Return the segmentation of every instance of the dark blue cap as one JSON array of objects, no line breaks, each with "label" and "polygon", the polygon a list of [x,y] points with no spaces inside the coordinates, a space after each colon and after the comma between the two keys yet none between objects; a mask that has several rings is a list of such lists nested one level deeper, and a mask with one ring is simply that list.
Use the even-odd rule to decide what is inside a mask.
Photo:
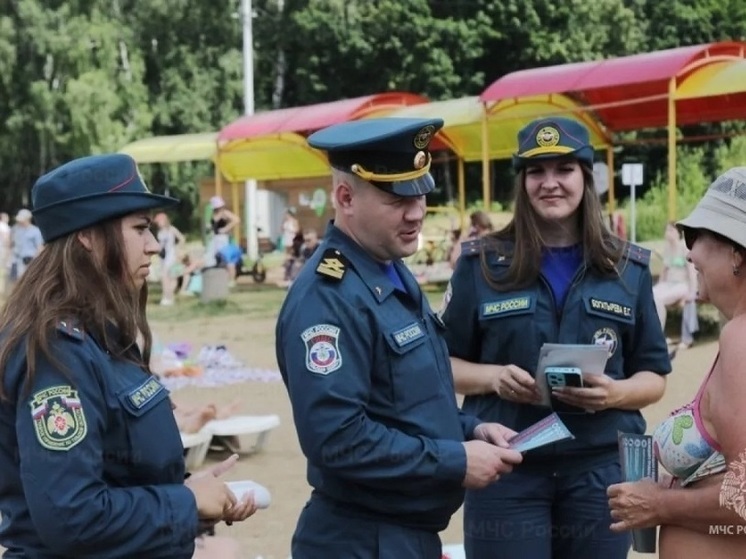
[{"label": "dark blue cap", "polygon": [[140,174],[135,161],[128,155],[116,153],[84,157],[67,163],[40,177],[32,188],[32,211],[36,224],[41,231],[44,241],[47,242],[104,221],[138,211],[173,206],[179,203],[178,199],[154,194],[149,191]]},{"label": "dark blue cap", "polygon": [[513,157],[513,166],[516,171],[520,170],[533,160],[542,159],[548,159],[569,156],[592,168],[594,151],[590,144],[589,133],[586,127],[577,121],[569,118],[559,117],[553,117],[534,120],[521,129],[518,134],[518,151]]},{"label": "dark blue cap", "polygon": [[428,149],[431,140],[444,123],[442,119],[392,118],[353,121],[334,125],[316,132],[307,139],[312,147],[326,151],[332,167],[358,176],[379,188],[399,196],[420,196],[431,192],[436,185],[429,172],[432,159]]}]

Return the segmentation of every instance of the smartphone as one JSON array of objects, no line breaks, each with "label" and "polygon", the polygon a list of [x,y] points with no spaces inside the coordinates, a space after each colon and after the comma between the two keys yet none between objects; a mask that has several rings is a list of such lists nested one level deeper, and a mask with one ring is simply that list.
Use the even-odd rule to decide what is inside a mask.
[{"label": "smartphone", "polygon": [[583,387],[582,372],[578,367],[547,367],[544,372],[545,372],[547,383],[550,388],[561,387]]}]

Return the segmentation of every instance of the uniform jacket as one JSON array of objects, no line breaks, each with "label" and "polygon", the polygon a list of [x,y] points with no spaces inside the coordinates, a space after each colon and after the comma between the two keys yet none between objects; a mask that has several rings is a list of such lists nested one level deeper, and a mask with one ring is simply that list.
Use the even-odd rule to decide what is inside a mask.
[{"label": "uniform jacket", "polygon": [[65,372],[40,355],[32,385],[25,384],[25,347],[17,352],[5,373],[4,387],[12,402],[0,402],[0,544],[9,549],[3,557],[31,559],[92,558],[108,559],[137,557],[191,559],[198,527],[197,508],[192,492],[185,487],[183,449],[167,391],[156,379],[134,364],[114,359],[74,322],[62,322],[51,345]]},{"label": "uniform jacket", "polygon": [[349,507],[352,512],[408,526],[437,531],[443,529],[462,502],[466,462],[462,441],[470,437],[479,421],[458,411],[447,350],[442,337],[443,327],[408,269],[400,261],[394,264],[409,293],[396,292],[393,284],[373,259],[339,229],[330,224],[323,243],[305,265],[288,294],[278,320],[276,336],[278,363],[291,400],[300,445],[308,461],[308,480],[318,494]]},{"label": "uniform jacket", "polygon": [[[543,277],[525,289],[518,291],[500,292],[488,286],[480,268],[482,241],[464,242],[462,255],[451,279],[442,316],[447,328],[446,339],[451,355],[474,363],[513,364],[535,375],[541,346],[545,343],[580,344],[603,344],[610,350],[605,373],[615,379],[627,378],[640,371],[650,371],[666,375],[671,369],[666,344],[657,315],[652,295],[652,277],[648,266],[649,251],[633,245],[626,245],[623,258],[618,266],[619,277],[602,277],[581,265],[574,278],[562,309],[557,313],[552,289]],[[521,468],[560,469],[591,468],[595,462],[613,460],[618,457],[617,432],[644,433],[645,423],[639,411],[610,410],[581,414],[561,414],[561,418],[574,435],[576,440],[551,445],[528,453]],[[496,421],[519,431],[548,415],[552,409],[500,400],[496,394],[466,396],[462,409],[487,421]],[[485,255],[491,274],[500,277],[510,264],[510,256],[490,249]]]}]

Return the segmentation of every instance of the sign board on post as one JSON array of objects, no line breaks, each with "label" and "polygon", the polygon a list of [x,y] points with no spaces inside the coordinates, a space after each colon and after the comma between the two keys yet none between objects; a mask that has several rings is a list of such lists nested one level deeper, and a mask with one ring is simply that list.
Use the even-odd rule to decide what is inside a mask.
[{"label": "sign board on post", "polygon": [[631,202],[630,211],[631,233],[630,238],[632,242],[636,242],[636,187],[642,185],[643,181],[643,164],[639,163],[626,163],[622,165],[622,183],[626,186],[630,186],[630,194]]}]

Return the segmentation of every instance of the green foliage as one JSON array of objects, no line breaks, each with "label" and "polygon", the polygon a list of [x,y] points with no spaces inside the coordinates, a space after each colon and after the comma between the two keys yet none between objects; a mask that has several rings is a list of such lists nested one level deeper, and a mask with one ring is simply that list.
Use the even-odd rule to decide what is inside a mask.
[{"label": "green foliage", "polygon": [[[683,45],[746,37],[746,3],[741,0],[500,0],[252,0],[255,109],[262,110],[322,102],[393,90],[416,92],[435,100],[478,94],[492,81],[509,72],[532,67],[630,54]],[[117,150],[128,142],[150,136],[217,130],[244,113],[243,77],[244,69],[240,0],[6,0],[0,3],[0,152],[0,208],[12,211],[27,202],[28,189],[40,174],[69,159],[91,153]],[[746,146],[743,140],[734,140],[702,153],[681,148],[679,214],[684,213],[712,173],[745,160]],[[143,169],[146,175],[161,173],[166,178],[155,186],[185,198],[177,224],[194,223],[199,178],[213,174],[209,163]],[[666,218],[664,177],[660,177],[638,208],[641,235],[657,234]],[[511,194],[508,168],[494,163],[493,196],[507,204]],[[475,163],[465,168],[469,203],[481,198],[481,167]],[[665,167],[665,151],[641,148],[651,170]],[[743,130],[743,125],[721,126],[722,131]],[[657,215],[650,206],[664,204]],[[495,202],[492,211],[503,209]]]},{"label": "green foliage", "polygon": [[[676,220],[687,216],[697,204],[714,178],[731,167],[743,166],[746,161],[746,137],[742,136],[718,143],[714,150],[708,151],[705,146],[696,147],[680,146],[677,151],[677,173]],[[666,176],[660,173],[654,179],[650,188],[636,204],[637,240],[644,241],[661,238],[668,218],[668,185]],[[629,221],[631,214],[631,205],[628,199],[621,208]]]}]

